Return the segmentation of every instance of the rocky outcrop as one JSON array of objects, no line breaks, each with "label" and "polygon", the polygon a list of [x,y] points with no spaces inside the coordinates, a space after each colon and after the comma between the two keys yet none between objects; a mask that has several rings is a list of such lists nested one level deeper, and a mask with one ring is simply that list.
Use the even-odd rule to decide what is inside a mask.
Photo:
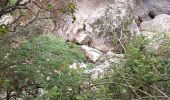
[{"label": "rocky outcrop", "polygon": [[9,14],[7,15],[3,15],[0,19],[0,25],[6,25],[12,23],[13,19],[13,17]]},{"label": "rocky outcrop", "polygon": [[[125,36],[132,36],[136,34],[140,34],[141,33],[145,35],[151,40],[150,43],[149,48],[153,48],[157,50],[159,47],[160,42],[155,41],[153,38],[156,33],[170,33],[170,14],[170,0],[74,0],[76,4],[77,8],[75,13],[76,21],[72,24],[72,18],[67,13],[66,15],[56,12],[55,13],[45,12],[42,11],[37,18],[52,17],[52,19],[45,19],[34,22],[32,26],[41,25],[42,33],[48,33],[52,32],[58,36],[63,37],[69,41],[82,45],[82,49],[86,52],[87,59],[97,65],[89,72],[94,74],[98,76],[97,72],[103,73],[105,69],[113,63],[118,61],[115,59],[120,59],[121,57],[115,58],[118,54],[111,53],[107,53],[116,49],[118,44],[114,44],[119,40],[114,40],[113,38],[122,38],[123,34],[129,33]],[[20,26],[24,26],[36,17],[29,13],[29,16],[25,16],[21,21]],[[37,13],[39,8],[35,5],[32,4],[27,6],[37,9],[33,12]],[[60,3],[56,3],[60,1],[54,1],[53,3],[55,7],[53,8],[59,8]],[[70,68],[75,68],[82,65],[74,63]],[[1,19],[0,23],[9,23],[5,20]],[[40,0],[39,5],[43,4],[43,0]],[[67,6],[65,1],[63,7]],[[138,26],[140,25],[140,31]],[[115,37],[119,35],[121,37]]]},{"label": "rocky outcrop", "polygon": [[122,54],[118,54],[111,52],[107,52],[106,54],[102,54],[100,58],[98,58],[98,61],[94,62],[96,63],[91,65],[92,68],[88,68],[89,64],[90,63],[74,63],[68,67],[71,69],[73,69],[79,71],[80,69],[84,69],[84,75],[87,76],[92,79],[95,80],[98,78],[99,78],[103,77],[107,72],[107,75],[110,70],[107,70],[114,66],[115,67],[117,66],[115,65],[123,64],[124,60],[125,62],[124,55]]},{"label": "rocky outcrop", "polygon": [[87,75],[90,75],[93,80],[94,78],[94,80],[98,78],[103,77],[107,72],[108,74],[108,69],[112,67],[113,65],[115,68],[116,64],[119,64],[124,62],[124,55],[122,54],[116,54],[112,52],[107,52],[107,53],[102,55],[102,56],[98,61],[97,63],[99,63],[95,65],[94,68],[85,70],[85,72],[83,72]]},{"label": "rocky outcrop", "polygon": [[140,28],[142,34],[147,37],[149,44],[147,47],[147,50],[152,50],[157,53],[158,51],[159,53],[160,46],[164,43],[164,39],[167,40],[165,39],[169,39],[170,35],[170,15],[165,14],[161,14],[157,16],[153,19],[149,21],[142,22]]},{"label": "rocky outcrop", "polygon": [[154,17],[160,14],[170,14],[170,1],[168,0],[135,0],[136,2],[136,7],[135,7],[136,9],[135,10],[138,17],[139,15],[140,20],[143,21],[152,20],[150,19],[156,18]]},{"label": "rocky outcrop", "polygon": [[156,16],[160,14],[170,14],[170,1],[168,0],[143,0],[144,4],[148,7],[149,11],[149,15],[152,19]]},{"label": "rocky outcrop", "polygon": [[[72,42],[84,45],[88,45],[89,46],[97,49],[103,52],[114,51],[116,51],[117,47],[112,43],[116,41],[113,40],[115,34],[121,35],[120,34],[122,30],[124,30],[129,32],[129,33],[135,35],[133,34],[139,33],[138,25],[140,24],[140,21],[144,21],[153,19],[156,15],[163,14],[168,14],[170,13],[169,4],[170,6],[170,1],[168,0],[72,0],[75,1],[76,7],[77,7],[75,15],[76,16],[76,20],[73,24],[72,22],[72,18],[68,15],[70,14],[62,14],[58,12],[53,13],[42,11],[38,17],[52,17],[52,19],[45,19],[38,21],[33,24],[40,24],[43,26],[42,29],[44,33],[53,33],[57,35],[65,38]],[[24,26],[34,18],[33,14],[29,13],[28,15],[30,15],[21,19],[22,23],[18,23],[22,26]],[[53,1],[55,2],[51,2],[54,4],[55,8],[59,8],[61,5],[59,1]],[[27,6],[35,9],[36,14],[39,8],[36,5],[32,4],[31,4]],[[63,1],[64,3],[63,7],[66,7],[67,2]],[[43,5],[43,1],[40,0],[38,3]],[[139,20],[138,18],[139,15]]]},{"label": "rocky outcrop", "polygon": [[83,63],[73,63],[73,64],[69,66],[69,68],[77,70],[75,69],[85,68],[83,69],[87,68],[87,64]]},{"label": "rocky outcrop", "polygon": [[149,40],[149,45],[145,48],[151,49],[157,51],[162,41],[158,41],[153,37],[158,33],[163,33],[161,32],[168,33],[169,31],[169,14],[169,10],[168,6],[169,1],[167,0],[130,0],[115,0],[112,2],[108,0],[104,0],[98,1],[94,0],[92,1],[86,0],[81,1],[83,2],[78,2],[78,9],[76,13],[76,18],[77,18],[76,22],[69,26],[66,30],[66,38],[72,42],[80,44],[83,48],[86,53],[86,56],[96,65],[91,69],[85,70],[85,74],[90,74],[93,80],[94,79],[101,77],[106,73],[108,68],[116,64],[124,62],[123,54],[116,54],[109,51],[114,51],[116,46],[113,40],[115,34],[121,35],[122,33],[125,34],[126,32],[132,36],[136,34],[142,34],[146,36]]},{"label": "rocky outcrop", "polygon": [[[103,53],[98,50],[85,45],[83,45],[82,48],[85,52],[86,55],[88,59],[88,62],[84,63],[85,62],[75,62],[69,66],[69,68],[79,71],[81,69],[85,70],[84,71],[84,75],[86,75],[90,78],[95,80],[96,79],[102,77],[107,73],[108,73],[109,70],[110,72],[110,68],[114,66],[115,67],[116,65],[123,64],[125,60],[124,58],[124,54],[117,54],[110,51],[106,53]],[[89,67],[90,66],[92,67]]]},{"label": "rocky outcrop", "polygon": [[156,16],[153,20],[142,22],[140,27],[141,31],[146,31],[158,33],[169,33],[170,31],[170,15],[163,14],[159,14],[161,15]]},{"label": "rocky outcrop", "polygon": [[[99,3],[99,7],[98,5],[95,6],[99,9],[95,9],[95,11],[91,10],[93,6],[90,8],[84,8],[85,12],[82,12],[82,10],[78,10],[76,18],[77,18],[76,22],[70,26],[66,32],[66,38],[72,42],[74,42],[80,44],[88,45],[101,51],[106,52],[114,49],[113,40],[113,38],[115,34],[119,34],[121,30],[125,29],[131,22],[132,18],[130,11],[128,8],[126,3],[124,2],[117,2],[115,1],[114,3],[105,5],[103,3],[103,5]],[[86,15],[86,10],[90,10],[90,13],[90,15],[88,11]]]},{"label": "rocky outcrop", "polygon": [[82,48],[84,50],[89,61],[96,62],[101,56],[102,54],[103,53],[98,50],[90,47],[86,45],[83,45]]}]

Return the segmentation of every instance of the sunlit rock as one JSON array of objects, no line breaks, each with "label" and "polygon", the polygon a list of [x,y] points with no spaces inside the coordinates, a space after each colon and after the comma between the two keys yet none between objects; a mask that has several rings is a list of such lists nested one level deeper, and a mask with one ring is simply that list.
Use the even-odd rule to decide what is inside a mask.
[{"label": "sunlit rock", "polygon": [[109,73],[110,70],[107,69],[111,69],[109,68],[114,67],[119,64],[124,62],[125,61],[124,59],[124,55],[122,54],[116,54],[112,52],[109,52],[105,54],[98,60],[98,64],[91,69],[84,70],[86,71],[84,72],[86,75],[90,75],[93,80],[94,78],[94,80],[98,78],[101,78],[102,77],[108,73]]},{"label": "sunlit rock", "polygon": [[3,15],[0,19],[0,25],[6,25],[12,23],[13,19],[13,17],[9,14],[5,14],[7,15]]},{"label": "sunlit rock", "polygon": [[68,67],[72,69],[73,69],[86,68],[87,66],[87,64],[83,63],[74,63]]},{"label": "sunlit rock", "polygon": [[89,45],[89,46],[104,52],[109,52],[107,51],[113,50],[114,46],[113,43],[114,39],[113,41],[114,34],[120,34],[120,31],[124,29],[130,24],[131,24],[132,17],[130,13],[130,9],[128,7],[128,3],[123,1],[103,1],[105,0],[97,1],[90,1],[84,0],[86,1],[78,2],[78,8],[76,12],[76,16],[77,20],[73,24],[69,26],[66,32],[66,36],[68,40],[78,43],[78,44]]},{"label": "sunlit rock", "polygon": [[146,31],[158,33],[169,33],[170,31],[170,15],[165,14],[161,14],[161,15],[156,16],[153,20],[147,21],[142,22],[140,27],[141,31]]},{"label": "sunlit rock", "polygon": [[102,52],[101,52],[98,50],[85,45],[83,45],[82,48],[85,52],[87,57],[90,61],[95,62],[102,56]]}]

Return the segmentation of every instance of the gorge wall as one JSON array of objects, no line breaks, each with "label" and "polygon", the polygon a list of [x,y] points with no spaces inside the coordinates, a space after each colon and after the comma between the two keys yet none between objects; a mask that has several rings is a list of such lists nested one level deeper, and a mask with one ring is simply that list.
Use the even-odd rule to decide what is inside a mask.
[{"label": "gorge wall", "polygon": [[72,42],[83,45],[87,45],[91,47],[95,48],[101,51],[117,51],[118,47],[120,50],[120,46],[116,47],[114,43],[118,41],[117,40],[113,41],[113,39],[117,33],[119,37],[122,32],[125,33],[126,30],[126,33],[131,36],[139,33],[139,27],[141,23],[142,22],[151,20],[156,16],[160,14],[169,14],[170,10],[169,6],[170,2],[169,0],[92,0],[94,1],[86,0],[77,0],[76,3],[77,8],[75,13],[76,19],[77,20],[73,23],[72,24],[70,20],[70,23],[65,24],[65,22],[62,28],[58,29],[56,33],[60,36],[63,37]]}]

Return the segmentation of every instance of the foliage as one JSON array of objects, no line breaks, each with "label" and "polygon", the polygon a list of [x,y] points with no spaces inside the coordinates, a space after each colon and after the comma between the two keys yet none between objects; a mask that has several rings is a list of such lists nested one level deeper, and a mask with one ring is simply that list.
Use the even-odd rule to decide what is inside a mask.
[{"label": "foliage", "polygon": [[13,5],[18,1],[16,0],[9,0],[9,2],[12,6]]},{"label": "foliage", "polygon": [[[51,35],[41,35],[36,37],[35,37],[25,41],[21,44],[20,48],[14,49],[9,51],[7,55],[7,56],[2,59],[1,57],[1,63],[0,61],[1,69],[1,82],[0,86],[4,89],[6,89],[10,91],[10,93],[15,92],[17,96],[21,95],[21,93],[23,98],[25,94],[22,94],[22,91],[26,91],[29,95],[37,95],[36,92],[36,88],[40,88],[41,87],[44,89],[55,89],[57,81],[61,85],[65,83],[65,84],[69,84],[73,81],[70,74],[68,78],[70,82],[63,82],[62,79],[66,77],[60,77],[59,73],[61,73],[67,69],[68,65],[78,61],[85,61],[84,54],[77,45],[76,45],[69,43],[65,43],[64,40],[55,37]],[[11,97],[14,95],[10,95]],[[77,82],[76,79],[75,82]]]},{"label": "foliage", "polygon": [[[102,83],[104,83],[102,85],[107,94],[112,94],[109,96],[105,95],[105,98],[116,99],[137,99],[156,100],[161,98],[162,99],[168,99],[170,95],[170,84],[169,86],[170,81],[169,76],[170,76],[169,71],[170,73],[170,65],[169,56],[169,44],[170,42],[168,42],[170,39],[169,37],[165,37],[163,41],[164,41],[160,47],[159,52],[159,54],[150,49],[152,48],[146,48],[148,44],[148,40],[143,36],[137,36],[132,39],[128,42],[126,46],[125,60],[126,61],[116,65],[114,64],[112,68],[113,72],[111,70],[111,76],[107,75],[106,76]],[[163,53],[164,55],[161,54]]]},{"label": "foliage", "polygon": [[[169,56],[169,37],[164,37],[164,41],[160,47],[159,54],[147,48],[148,40],[143,36],[139,36],[135,37],[128,42],[125,46],[127,51],[125,53],[125,60],[120,63],[115,64],[107,70],[108,72],[101,78],[95,80],[91,79],[91,75],[84,74],[85,69],[83,68],[71,69],[67,66],[72,63],[78,61],[85,61],[84,55],[78,46],[71,43],[66,43],[62,40],[50,35],[41,35],[30,39],[21,44],[20,48],[13,50],[9,50],[7,55],[3,59],[1,56],[1,74],[1,84],[0,82],[1,90],[5,89],[10,93],[14,91],[15,95],[9,95],[12,97],[18,96],[26,99],[45,100],[43,99],[58,100],[99,100],[126,99],[154,99],[156,100],[161,98],[166,100],[170,95],[169,85],[170,81],[169,77],[170,70],[169,65],[170,67]],[[41,96],[38,91],[40,87],[44,92]],[[22,91],[26,91],[25,95]]]},{"label": "foliage", "polygon": [[72,19],[73,19],[72,23],[74,23],[76,20],[75,11],[76,13],[75,9],[76,11],[76,7],[74,3],[73,2],[69,2],[67,6],[68,6],[68,8],[71,13]]},{"label": "foliage", "polygon": [[[0,39],[6,32],[11,31],[17,31],[15,30],[23,26],[27,26],[33,22],[34,22],[38,20],[44,20],[51,19],[55,22],[52,24],[56,24],[56,18],[58,21],[59,16],[66,14],[70,16],[72,18],[72,22],[74,23],[76,19],[75,12],[76,14],[76,7],[73,1],[72,3],[71,0],[61,0],[55,1],[45,0],[41,1],[37,0],[1,0],[0,3],[0,18],[2,18],[6,15],[8,14],[12,16],[13,17],[11,22],[7,23],[1,23],[1,24],[4,28],[4,25],[2,24],[6,24],[4,29],[0,25]],[[39,16],[44,14],[44,11],[50,13],[50,15],[46,16],[40,16],[43,18],[38,18],[41,17]],[[17,24],[19,23],[24,23],[22,24]],[[28,20],[30,21],[25,21]],[[5,20],[7,19],[3,19]],[[2,22],[4,22],[3,20]],[[6,22],[8,21],[4,21]]]},{"label": "foliage", "polygon": [[0,25],[0,39],[4,37],[4,36],[9,30],[7,26],[5,25]]},{"label": "foliage", "polygon": [[52,3],[48,3],[47,5],[48,9],[52,9],[53,8],[53,4]]}]

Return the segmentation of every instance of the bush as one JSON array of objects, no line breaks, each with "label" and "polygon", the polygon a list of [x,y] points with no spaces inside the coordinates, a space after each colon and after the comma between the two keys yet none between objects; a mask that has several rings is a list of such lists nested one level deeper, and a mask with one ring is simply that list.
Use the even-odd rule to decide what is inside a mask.
[{"label": "bush", "polygon": [[[84,55],[78,46],[71,43],[66,43],[62,40],[50,35],[41,35],[28,40],[21,44],[20,48],[13,50],[11,50],[7,57],[3,58],[1,61],[1,71],[3,76],[0,84],[3,90],[3,91],[7,91],[7,97],[21,97],[25,99],[29,99],[42,100],[46,99],[55,100],[104,100],[121,99],[125,100],[130,99],[155,100],[160,99],[169,99],[170,93],[170,78],[169,80],[170,72],[170,59],[168,55],[170,54],[169,49],[169,37],[164,38],[164,41],[161,46],[158,53],[146,48],[149,42],[144,36],[139,36],[132,39],[125,45],[126,49],[125,56],[125,60],[118,64],[114,64],[109,68],[107,73],[101,78],[93,80],[88,75],[84,75],[83,73],[85,69],[81,68],[75,69],[77,70],[68,68],[70,64],[77,61],[79,62],[85,60]],[[39,94],[38,89],[41,88],[44,92],[43,94]]]},{"label": "bush", "polygon": [[[106,88],[104,89],[107,90],[105,94],[111,94],[109,95],[105,95],[105,100],[106,98],[115,99],[143,99],[150,100],[155,99],[153,100],[160,99],[168,99],[170,95],[170,84],[169,86],[170,80],[169,78],[170,74],[170,57],[168,56],[170,52],[169,51],[169,44],[170,42],[168,42],[170,39],[169,37],[164,38],[164,41],[160,47],[159,52],[159,54],[148,49],[149,48],[144,48],[148,45],[148,41],[144,36],[140,36],[134,38],[128,42],[127,41],[126,48],[127,52],[125,54],[125,62],[115,65],[115,63],[111,69],[110,68],[112,74],[110,75],[112,76],[106,75],[107,77],[104,78],[102,86]],[[161,54],[163,53],[164,55]]]},{"label": "bush", "polygon": [[[61,77],[63,76],[59,74],[67,70],[64,69],[68,69],[68,65],[72,64],[73,62],[77,62],[84,61],[85,59],[84,54],[78,46],[70,43],[65,43],[65,41],[61,39],[55,37],[51,35],[41,35],[32,38],[23,42],[20,47],[16,49],[12,49],[8,52],[6,57],[1,57],[1,82],[0,86],[5,90],[2,91],[8,91],[7,94],[7,98],[16,97],[20,97],[20,96],[24,97],[29,94],[31,98],[37,95],[37,90],[38,88],[49,89],[55,89],[56,85],[60,85],[67,84],[72,81],[73,81],[71,77],[72,76],[67,77],[66,78],[71,79],[65,82],[64,83],[64,79],[62,83],[62,78],[66,77]],[[23,92],[24,91],[27,93],[23,94]]]}]

